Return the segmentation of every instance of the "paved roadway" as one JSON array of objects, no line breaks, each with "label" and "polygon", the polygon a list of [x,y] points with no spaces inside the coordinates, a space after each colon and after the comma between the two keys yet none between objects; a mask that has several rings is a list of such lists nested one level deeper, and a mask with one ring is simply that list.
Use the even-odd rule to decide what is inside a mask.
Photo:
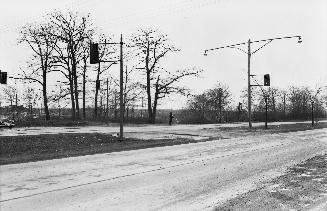
[{"label": "paved roadway", "polygon": [[268,180],[281,174],[287,167],[320,153],[327,151],[327,129],[317,129],[313,130],[278,134],[257,135],[182,145],[138,150],[94,155],[19,164],[0,166],[1,175],[0,180],[0,211],[11,210],[201,210],[212,209],[217,203],[260,186]]}]

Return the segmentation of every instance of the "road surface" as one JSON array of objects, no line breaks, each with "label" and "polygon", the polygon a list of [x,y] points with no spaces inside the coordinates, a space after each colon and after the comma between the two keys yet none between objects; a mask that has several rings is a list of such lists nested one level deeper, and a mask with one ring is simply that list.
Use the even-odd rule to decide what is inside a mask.
[{"label": "road surface", "polygon": [[219,203],[232,197],[261,186],[267,181],[281,174],[287,167],[313,156],[327,151],[327,129],[312,130],[286,133],[248,136],[189,144],[112,153],[85,156],[19,164],[1,166],[0,186],[1,190],[0,207],[1,211],[10,210],[208,210],[212,209]]}]

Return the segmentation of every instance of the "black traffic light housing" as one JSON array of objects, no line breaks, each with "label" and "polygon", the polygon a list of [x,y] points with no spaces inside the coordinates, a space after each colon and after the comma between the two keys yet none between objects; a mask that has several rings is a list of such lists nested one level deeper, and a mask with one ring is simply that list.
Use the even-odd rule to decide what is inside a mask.
[{"label": "black traffic light housing", "polygon": [[91,43],[90,46],[90,64],[94,64],[99,63],[99,56],[98,43]]},{"label": "black traffic light housing", "polygon": [[7,72],[1,72],[0,70],[0,84],[7,84]]},{"label": "black traffic light housing", "polygon": [[270,75],[269,74],[265,74],[264,77],[264,86],[270,86]]}]

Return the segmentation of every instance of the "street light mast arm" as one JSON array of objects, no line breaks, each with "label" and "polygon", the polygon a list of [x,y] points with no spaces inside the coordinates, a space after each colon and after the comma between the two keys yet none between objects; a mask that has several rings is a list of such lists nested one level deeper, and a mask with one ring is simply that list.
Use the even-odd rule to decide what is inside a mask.
[{"label": "street light mast arm", "polygon": [[252,41],[249,43],[254,43],[263,42],[275,40],[286,39],[294,38],[298,38],[300,40],[297,42],[302,42],[301,37],[302,36],[286,36],[284,37],[279,37],[267,39],[261,40]]},{"label": "street light mast arm", "polygon": [[[237,46],[244,45],[250,43],[251,45],[251,43],[268,42],[253,52],[252,54],[256,52],[265,46],[269,43],[274,40],[287,39],[296,38],[300,39],[297,41],[300,43],[302,42],[301,37],[302,36],[286,36],[284,37],[279,37],[267,39],[262,40],[258,40],[254,41],[246,42],[235,44],[224,46],[219,47],[205,50],[205,55],[206,55],[208,51],[219,50],[219,49],[228,48],[235,48],[244,52],[243,50],[238,48]],[[245,53],[247,53],[246,51]]]},{"label": "street light mast arm", "polygon": [[209,51],[210,51],[226,48],[235,48],[237,46],[243,45],[248,43],[246,42],[243,43],[241,43],[229,45],[215,48],[205,50],[205,54]]}]

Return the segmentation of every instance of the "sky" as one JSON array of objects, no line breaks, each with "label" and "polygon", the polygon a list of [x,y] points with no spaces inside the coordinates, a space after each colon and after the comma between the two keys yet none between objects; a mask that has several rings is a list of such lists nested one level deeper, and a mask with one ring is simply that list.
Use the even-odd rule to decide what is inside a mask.
[{"label": "sky", "polygon": [[[162,66],[170,70],[189,68],[195,66],[204,70],[200,78],[185,79],[182,83],[196,93],[200,93],[213,87],[219,81],[229,86],[237,104],[242,91],[247,85],[247,55],[235,49],[223,49],[210,52],[208,56],[204,56],[204,50],[231,44],[247,42],[248,39],[257,40],[296,35],[302,36],[303,43],[299,44],[296,39],[275,40],[253,55],[251,59],[251,73],[256,75],[258,82],[263,80],[263,74],[270,73],[271,85],[282,88],[286,88],[291,85],[316,87],[327,85],[327,1],[321,0],[213,0],[124,0],[117,1],[107,0],[28,0],[30,1],[16,0],[7,1],[1,0],[0,27],[0,70],[8,72],[9,76],[15,76],[30,57],[30,52],[27,47],[18,44],[19,30],[22,25],[30,22],[41,21],[45,14],[54,10],[71,10],[80,12],[84,14],[90,13],[92,19],[99,30],[107,34],[122,35],[126,37],[135,32],[138,28],[149,27],[157,28],[168,35],[171,40],[181,51],[167,56],[162,62]],[[172,97],[162,103],[161,108],[179,108],[185,106],[185,98]],[[264,43],[250,45],[254,51]],[[242,49],[247,50],[247,46],[243,45]],[[118,72],[118,64],[115,71]]]}]

